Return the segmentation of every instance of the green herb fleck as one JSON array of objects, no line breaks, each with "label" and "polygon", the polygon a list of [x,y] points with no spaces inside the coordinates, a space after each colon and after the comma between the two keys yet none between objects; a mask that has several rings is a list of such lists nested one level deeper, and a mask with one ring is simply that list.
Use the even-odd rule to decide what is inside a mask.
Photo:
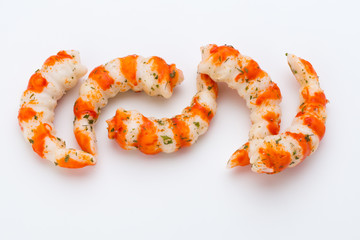
[{"label": "green herb fleck", "polygon": [[305,112],[304,111],[306,107],[306,105],[302,107],[301,112]]},{"label": "green herb fleck", "polygon": [[110,131],[110,132],[114,132],[114,128],[113,127]]},{"label": "green herb fleck", "polygon": [[29,139],[29,142],[32,144],[35,142],[31,139]]},{"label": "green herb fleck", "polygon": [[242,75],[244,73],[240,68],[236,67],[236,68]]},{"label": "green herb fleck", "polygon": [[156,122],[160,125],[164,125],[164,122],[160,120],[156,120]]},{"label": "green herb fleck", "polygon": [[176,71],[174,70],[169,74],[170,78],[174,78],[176,74]]},{"label": "green herb fleck", "polygon": [[310,140],[310,135],[306,135],[305,138],[305,139],[308,143],[311,139]]},{"label": "green herb fleck", "polygon": [[246,73],[248,73],[248,69],[245,67],[244,69]]},{"label": "green herb fleck", "polygon": [[207,90],[208,88],[209,92],[213,87],[214,86],[208,86]]},{"label": "green herb fleck", "polygon": [[171,138],[165,135],[163,136],[161,136],[165,145],[172,144],[173,142]]},{"label": "green herb fleck", "polygon": [[198,129],[200,127],[200,123],[198,122],[194,122],[194,124]]},{"label": "green herb fleck", "polygon": [[67,154],[64,159],[65,162],[67,163],[70,157],[69,154]]}]

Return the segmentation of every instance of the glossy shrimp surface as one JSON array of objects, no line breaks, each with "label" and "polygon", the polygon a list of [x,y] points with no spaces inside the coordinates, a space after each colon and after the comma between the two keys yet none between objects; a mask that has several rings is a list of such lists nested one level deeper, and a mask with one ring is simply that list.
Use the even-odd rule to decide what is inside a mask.
[{"label": "glossy shrimp surface", "polygon": [[74,122],[74,133],[78,143],[83,150],[92,154],[96,154],[96,135],[93,127],[97,120],[101,109],[106,106],[109,98],[113,97],[120,92],[125,92],[131,89],[136,92],[142,91],[151,96],[162,96],[168,99],[172,94],[173,88],[184,80],[182,71],[176,68],[175,64],[168,65],[162,58],[156,56],[147,58],[136,55],[131,55],[123,58],[117,58],[107,63],[96,68],[89,74],[88,78],[82,85],[80,89],[80,96],[75,103],[74,108],[75,119]]},{"label": "glossy shrimp surface", "polygon": [[208,74],[215,82],[225,82],[231,88],[237,90],[238,94],[245,99],[247,105],[251,112],[250,117],[252,125],[249,134],[249,141],[240,148],[236,153],[236,158],[230,162],[230,166],[245,165],[249,164],[248,152],[250,143],[255,140],[263,138],[270,135],[278,134],[280,129],[281,115],[280,103],[282,98],[280,90],[277,85],[273,82],[266,72],[261,69],[257,62],[249,57],[243,55],[231,46],[219,46],[211,44],[202,48],[202,60],[199,65],[198,69],[200,73]]},{"label": "glossy shrimp surface", "polygon": [[[317,74],[311,64],[307,61],[291,54],[287,54],[288,63],[292,71],[300,85],[300,104],[297,115],[293,121],[291,126],[282,133],[278,135],[268,136],[262,139],[251,142],[249,146],[249,155],[245,157],[250,158],[250,162],[253,171],[260,173],[265,173],[272,174],[277,173],[289,167],[293,167],[297,165],[314,152],[318,147],[320,141],[323,137],[325,133],[326,109],[327,100],[323,91],[320,86]],[[237,150],[228,162],[230,166],[236,166],[239,158]]]},{"label": "glossy shrimp surface", "polygon": [[142,152],[146,154],[155,154],[162,152],[171,153],[183,147],[190,146],[196,141],[198,137],[206,132],[209,126],[210,121],[216,113],[217,84],[207,75],[203,74],[198,74],[197,79],[197,93],[193,98],[189,107],[185,108],[181,114],[171,118],[156,119],[151,117],[147,118],[137,111],[127,111],[123,109],[118,109],[115,116],[107,121],[108,125],[108,135],[110,139],[115,139],[122,148],[128,150],[137,148]]},{"label": "glossy shrimp surface", "polygon": [[30,78],[27,89],[23,94],[21,98],[21,104],[18,116],[19,125],[27,142],[31,145],[34,151],[41,157],[47,159],[56,165],[67,168],[80,168],[86,166],[95,164],[95,160],[94,156],[83,151],[66,148],[65,142],[59,138],[55,136],[55,131],[53,123],[54,117],[54,111],[58,101],[65,93],[68,90],[75,86],[79,78],[85,75],[87,68],[80,64],[79,52],[71,50],[69,51],[60,51],[55,55],[48,58],[44,63],[41,69],[37,70]]}]

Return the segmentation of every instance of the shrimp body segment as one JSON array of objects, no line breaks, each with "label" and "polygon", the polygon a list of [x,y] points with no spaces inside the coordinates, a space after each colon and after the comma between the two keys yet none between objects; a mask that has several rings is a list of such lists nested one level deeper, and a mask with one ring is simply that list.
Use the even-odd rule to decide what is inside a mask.
[{"label": "shrimp body segment", "polygon": [[250,117],[252,123],[249,133],[249,142],[245,143],[236,153],[236,158],[230,162],[230,167],[248,165],[250,160],[248,156],[249,145],[252,141],[263,138],[270,135],[278,134],[280,129],[281,117],[280,103],[282,98],[280,90],[276,84],[271,79],[267,73],[261,69],[257,62],[249,57],[243,55],[231,46],[219,46],[212,44],[202,47],[202,60],[197,68],[200,73],[207,74],[216,82],[225,82],[231,88],[237,90],[238,94],[245,99],[247,105],[251,112]]},{"label": "shrimp body segment", "polygon": [[182,113],[172,118],[168,118],[156,119],[151,117],[147,118],[137,111],[127,111],[123,109],[118,109],[115,116],[111,119],[107,120],[108,126],[108,135],[110,139],[115,139],[122,148],[128,150],[137,148],[142,152],[146,154],[156,154],[160,152],[170,153],[174,152],[183,147],[190,146],[196,141],[198,137],[206,132],[209,126],[210,121],[216,113],[217,84],[207,75],[203,74],[198,74],[197,79],[197,93],[193,98],[190,106],[185,108]]},{"label": "shrimp body segment", "polygon": [[125,92],[131,89],[136,92],[142,91],[151,96],[162,96],[166,98],[171,97],[174,87],[183,81],[183,75],[182,71],[176,68],[175,64],[168,65],[162,58],[156,56],[147,58],[136,55],[131,55],[121,58],[117,58],[105,64],[95,68],[89,75],[87,80],[83,83],[80,89],[80,96],[75,103],[74,108],[75,119],[74,122],[74,133],[78,143],[83,150],[95,155],[96,153],[96,135],[93,127],[97,120],[101,109],[107,105],[108,99],[113,97],[120,92]]},{"label": "shrimp body segment", "polygon": [[23,94],[21,98],[21,104],[18,116],[19,125],[27,142],[31,144],[34,151],[41,157],[47,159],[56,165],[67,168],[80,168],[86,166],[95,164],[95,160],[94,156],[83,151],[66,148],[65,142],[59,138],[55,136],[55,131],[53,123],[54,117],[54,111],[58,101],[65,93],[68,90],[75,86],[79,78],[85,75],[87,70],[80,62],[79,52],[70,50],[68,51],[60,51],[55,55],[48,58],[44,63],[41,69],[37,70],[30,78],[27,89]]},{"label": "shrimp body segment", "polygon": [[[293,121],[291,126],[282,133],[278,135],[268,136],[261,140],[254,141],[250,146],[250,161],[253,171],[260,173],[266,173],[273,174],[281,171],[288,167],[293,167],[299,164],[308,156],[315,152],[319,145],[320,140],[322,139],[325,133],[325,124],[327,116],[326,109],[327,100],[323,91],[320,86],[317,74],[311,64],[307,61],[292,54],[287,54],[288,63],[293,73],[300,85],[300,100],[301,104],[299,105],[298,112]],[[230,161],[235,157],[233,156]]]}]

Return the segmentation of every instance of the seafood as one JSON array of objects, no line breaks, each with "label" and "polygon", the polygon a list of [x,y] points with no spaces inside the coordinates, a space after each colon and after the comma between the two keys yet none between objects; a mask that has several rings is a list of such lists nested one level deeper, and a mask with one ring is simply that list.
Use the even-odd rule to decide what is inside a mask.
[{"label": "seafood", "polygon": [[108,126],[108,137],[111,139],[116,139],[117,143],[123,148],[128,150],[137,148],[142,152],[146,154],[155,154],[162,152],[171,153],[183,147],[190,146],[196,141],[198,137],[206,132],[209,126],[210,121],[216,113],[217,84],[207,75],[203,74],[197,74],[197,93],[193,98],[190,106],[185,108],[180,115],[170,118],[156,119],[152,117],[148,118],[136,111],[127,111],[121,108],[116,111],[116,115],[111,119],[107,120]]},{"label": "seafood", "polygon": [[87,69],[80,62],[79,52],[72,50],[67,51],[60,51],[55,55],[48,58],[44,63],[41,69],[37,70],[30,78],[27,89],[23,94],[21,98],[21,106],[18,115],[18,119],[20,127],[27,142],[31,144],[33,149],[39,156],[48,160],[61,167],[70,168],[79,168],[90,165],[94,165],[96,160],[91,154],[78,150],[66,148],[65,142],[59,138],[55,136],[55,131],[53,123],[54,117],[54,111],[58,101],[65,93],[68,90],[75,86],[79,78],[85,75]]},{"label": "seafood", "polygon": [[[289,128],[279,135],[268,136],[263,139],[251,142],[249,148],[249,157],[253,172],[273,174],[277,173],[289,167],[293,167],[299,164],[308,156],[315,152],[319,145],[320,140],[324,137],[325,131],[325,125],[327,116],[326,111],[326,105],[328,101],[323,91],[320,86],[317,74],[311,64],[307,61],[292,54],[287,54],[288,63],[293,73],[300,85],[300,103],[297,114]],[[237,162],[238,154],[236,151],[229,161],[230,166],[235,165],[231,162]]]},{"label": "seafood", "polygon": [[103,65],[97,67],[89,74],[88,78],[82,85],[80,89],[80,96],[75,103],[74,108],[75,119],[74,122],[74,132],[77,142],[83,150],[92,154],[96,155],[96,135],[93,127],[99,116],[101,108],[106,106],[109,98],[113,97],[120,92],[125,92],[131,89],[136,92],[142,91],[151,96],[159,95],[168,98],[172,95],[173,89],[176,85],[180,84],[183,80],[183,75],[182,71],[176,68],[175,64],[168,65],[162,58],[156,56],[147,58],[136,55],[131,55],[121,58],[117,58]]},{"label": "seafood", "polygon": [[236,153],[236,158],[229,163],[231,167],[240,165],[243,166],[249,164],[248,152],[250,143],[258,139],[262,139],[267,136],[278,134],[280,129],[281,115],[280,103],[282,98],[280,90],[276,84],[271,79],[265,71],[263,71],[255,61],[249,57],[241,55],[239,51],[228,45],[220,46],[210,44],[202,48],[202,60],[197,68],[200,73],[207,74],[216,82],[225,82],[231,88],[237,90],[238,94],[245,99],[247,105],[251,112],[250,117],[252,124],[249,133],[249,142],[245,143]]},{"label": "seafood", "polygon": [[[245,144],[241,147],[233,154],[228,162],[228,167],[244,166],[250,164],[253,171],[259,173],[275,174],[289,167],[294,167],[300,163],[317,149],[320,141],[323,137],[325,133],[326,109],[327,100],[323,91],[320,86],[317,74],[311,64],[307,61],[292,54],[287,54],[288,63],[297,80],[300,84],[300,104],[298,112],[290,127],[280,134],[276,134],[280,129],[276,125],[276,131],[265,132],[265,136],[255,138],[250,134],[249,142]],[[216,81],[227,81],[230,87],[236,88],[238,85],[235,77],[231,77],[231,72],[234,68],[226,68],[226,64],[217,68],[216,63],[216,55],[211,55],[205,59],[205,64],[200,64],[199,72],[207,73]],[[251,93],[248,104],[257,104],[259,100],[273,102],[282,99],[277,87],[261,94],[256,95],[255,99]],[[259,75],[259,67],[245,70],[250,75],[254,74]],[[241,89],[238,89],[239,94],[241,95]],[[224,74],[228,71],[230,76]],[[212,63],[208,63],[210,57]],[[254,86],[248,88],[254,90]],[[268,130],[271,124],[269,120]]]}]

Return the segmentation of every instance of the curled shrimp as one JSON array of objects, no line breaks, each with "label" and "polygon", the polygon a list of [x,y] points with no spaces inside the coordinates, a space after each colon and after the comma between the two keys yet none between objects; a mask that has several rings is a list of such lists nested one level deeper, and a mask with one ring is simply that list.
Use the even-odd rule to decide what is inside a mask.
[{"label": "curled shrimp", "polygon": [[122,58],[117,58],[105,64],[95,68],[89,75],[87,80],[83,83],[80,89],[80,96],[75,103],[74,108],[75,119],[74,122],[74,132],[77,142],[83,150],[92,154],[96,155],[96,135],[93,127],[99,116],[101,108],[106,106],[109,98],[113,97],[120,92],[125,92],[131,89],[136,92],[142,91],[151,96],[155,96],[159,95],[168,98],[172,95],[173,89],[176,85],[180,84],[183,80],[183,75],[182,71],[176,68],[175,64],[168,65],[162,58],[156,56],[147,58],[136,55],[132,55]]},{"label": "curled shrimp", "polygon": [[[300,103],[297,114],[289,128],[279,135],[270,136],[251,142],[248,150],[250,162],[253,172],[273,174],[277,173],[289,167],[293,167],[299,164],[308,156],[315,152],[319,145],[320,140],[322,139],[325,133],[325,125],[327,116],[326,109],[327,100],[323,91],[320,86],[317,74],[311,64],[307,61],[292,54],[287,54],[288,63],[293,73],[300,85]],[[236,166],[239,158],[239,150],[233,154],[229,161],[230,167]]]},{"label": "curled shrimp", "polygon": [[184,109],[182,113],[172,118],[161,118],[163,119],[148,118],[136,111],[127,111],[123,109],[118,109],[115,116],[111,119],[107,120],[108,126],[108,135],[110,139],[116,139],[117,143],[124,149],[128,150],[137,148],[142,152],[146,154],[156,154],[160,152],[170,153],[176,151],[181,148],[192,145],[197,140],[200,135],[204,134],[207,130],[210,122],[216,112],[217,85],[208,75],[202,74],[197,74],[197,93],[193,98],[190,106]]},{"label": "curled shrimp", "polygon": [[79,52],[71,50],[69,51],[60,51],[55,55],[48,58],[44,63],[41,69],[37,70],[30,78],[27,89],[23,94],[21,98],[21,106],[18,115],[19,124],[25,138],[32,146],[33,150],[41,157],[46,159],[61,167],[70,168],[80,168],[86,166],[95,164],[95,160],[94,156],[83,151],[66,148],[65,142],[59,138],[55,136],[55,131],[53,123],[54,117],[54,111],[58,100],[66,93],[64,92],[75,86],[79,78],[85,75],[87,69],[80,62]]},{"label": "curled shrimp", "polygon": [[260,68],[256,61],[239,53],[239,51],[228,45],[220,46],[210,44],[202,48],[202,60],[197,68],[200,73],[207,74],[216,82],[225,82],[231,88],[237,90],[238,94],[245,99],[247,105],[251,112],[250,117],[252,123],[249,133],[249,142],[245,143],[240,150],[236,151],[236,157],[229,163],[231,167],[240,165],[243,166],[249,164],[249,160],[247,151],[251,142],[265,137],[271,135],[277,135],[280,129],[281,115],[280,103],[282,98],[280,90],[276,84],[271,79],[267,73]]}]

